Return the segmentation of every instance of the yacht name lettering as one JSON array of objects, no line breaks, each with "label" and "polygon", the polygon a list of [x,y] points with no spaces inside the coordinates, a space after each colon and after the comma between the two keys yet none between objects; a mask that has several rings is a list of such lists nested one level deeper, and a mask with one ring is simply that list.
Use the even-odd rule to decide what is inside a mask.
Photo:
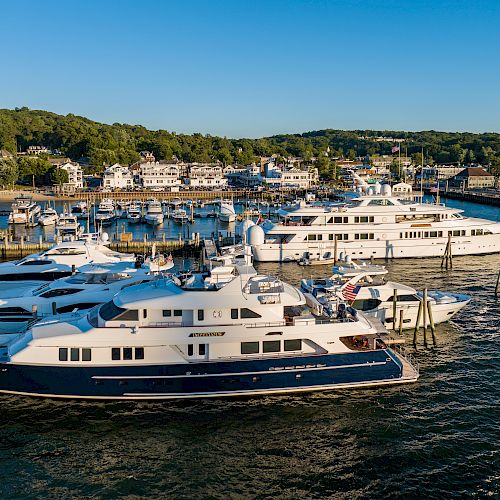
[{"label": "yacht name lettering", "polygon": [[197,332],[195,333],[191,333],[190,332],[189,337],[221,337],[225,335],[225,332]]}]

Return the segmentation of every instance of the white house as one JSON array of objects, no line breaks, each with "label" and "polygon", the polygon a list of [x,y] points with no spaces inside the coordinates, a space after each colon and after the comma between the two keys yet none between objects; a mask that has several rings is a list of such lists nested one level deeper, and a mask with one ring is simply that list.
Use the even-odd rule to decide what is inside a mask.
[{"label": "white house", "polygon": [[227,186],[228,182],[228,179],[224,177],[223,168],[219,165],[206,165],[192,164],[190,167],[188,177],[185,182],[191,187],[219,188]]},{"label": "white house", "polygon": [[116,163],[105,170],[103,174],[103,187],[109,189],[128,189],[133,188],[134,184],[133,175],[129,168]]},{"label": "white house", "polygon": [[63,190],[69,192],[73,192],[80,189],[83,189],[83,170],[78,163],[68,162],[56,167],[65,170],[68,174],[68,182],[63,184]]},{"label": "white house", "polygon": [[266,184],[273,187],[293,188],[302,189],[309,189],[318,182],[318,172],[317,168],[301,169],[293,167],[287,170],[283,170],[276,168],[272,169],[268,176],[263,179]]},{"label": "white house", "polygon": [[179,188],[181,181],[179,174],[179,170],[176,164],[168,164],[156,162],[148,162],[140,164],[139,171],[139,176],[143,187],[147,189],[164,190],[169,190],[173,188]]}]

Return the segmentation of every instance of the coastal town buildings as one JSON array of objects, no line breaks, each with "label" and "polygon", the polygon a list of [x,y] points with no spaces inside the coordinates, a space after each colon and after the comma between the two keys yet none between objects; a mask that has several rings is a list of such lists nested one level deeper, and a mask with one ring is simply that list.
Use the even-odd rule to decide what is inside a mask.
[{"label": "coastal town buildings", "polygon": [[129,168],[116,163],[105,170],[103,174],[103,180],[102,184],[104,188],[111,189],[130,189],[134,187],[134,180],[133,175]]},{"label": "coastal town buildings", "polygon": [[202,164],[194,163],[190,165],[188,175],[185,180],[187,185],[193,188],[220,188],[228,186],[228,180],[224,175],[222,166],[218,164]]},{"label": "coastal town buildings", "polygon": [[157,190],[177,190],[181,184],[178,165],[174,163],[149,162],[139,164],[139,180],[143,188]]},{"label": "coastal town buildings", "polygon": [[59,166],[56,167],[65,170],[68,174],[68,182],[63,184],[62,187],[63,192],[70,193],[83,189],[83,170],[80,165],[76,162],[67,162]]},{"label": "coastal town buildings", "polygon": [[476,189],[493,188],[495,185],[495,177],[481,167],[467,167],[451,178],[448,181],[449,186],[458,187],[465,189]]}]

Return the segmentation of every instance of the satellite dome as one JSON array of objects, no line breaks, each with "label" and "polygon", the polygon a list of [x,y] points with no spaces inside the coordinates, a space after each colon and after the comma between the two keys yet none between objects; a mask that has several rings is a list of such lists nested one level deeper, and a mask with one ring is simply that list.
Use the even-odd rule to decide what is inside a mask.
[{"label": "satellite dome", "polygon": [[255,246],[262,245],[265,240],[265,235],[264,231],[262,227],[257,225],[252,225],[254,226],[249,227],[247,231],[247,240],[249,245]]}]

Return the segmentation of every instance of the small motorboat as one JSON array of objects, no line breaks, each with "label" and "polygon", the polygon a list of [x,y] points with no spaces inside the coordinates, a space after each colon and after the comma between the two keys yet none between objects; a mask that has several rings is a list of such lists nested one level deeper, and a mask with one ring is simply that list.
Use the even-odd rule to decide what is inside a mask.
[{"label": "small motorboat", "polygon": [[42,226],[48,226],[56,224],[58,221],[58,215],[55,209],[50,207],[46,207],[42,212],[38,219],[38,223]]},{"label": "small motorboat", "polygon": [[148,204],[146,213],[144,218],[147,223],[154,226],[162,224],[164,220],[164,216],[162,208],[161,203],[156,200],[151,200]]},{"label": "small motorboat", "polygon": [[181,208],[178,208],[172,212],[172,219],[176,222],[182,224],[188,222],[189,218],[186,210]]},{"label": "small motorboat", "polygon": [[102,225],[102,226],[111,225],[116,219],[115,209],[113,200],[109,199],[103,199],[100,203],[97,211],[95,215],[95,219],[96,223]]},{"label": "small motorboat", "polygon": [[142,211],[140,205],[134,203],[129,206],[127,212],[126,216],[129,223],[137,223],[141,221],[142,217]]}]

